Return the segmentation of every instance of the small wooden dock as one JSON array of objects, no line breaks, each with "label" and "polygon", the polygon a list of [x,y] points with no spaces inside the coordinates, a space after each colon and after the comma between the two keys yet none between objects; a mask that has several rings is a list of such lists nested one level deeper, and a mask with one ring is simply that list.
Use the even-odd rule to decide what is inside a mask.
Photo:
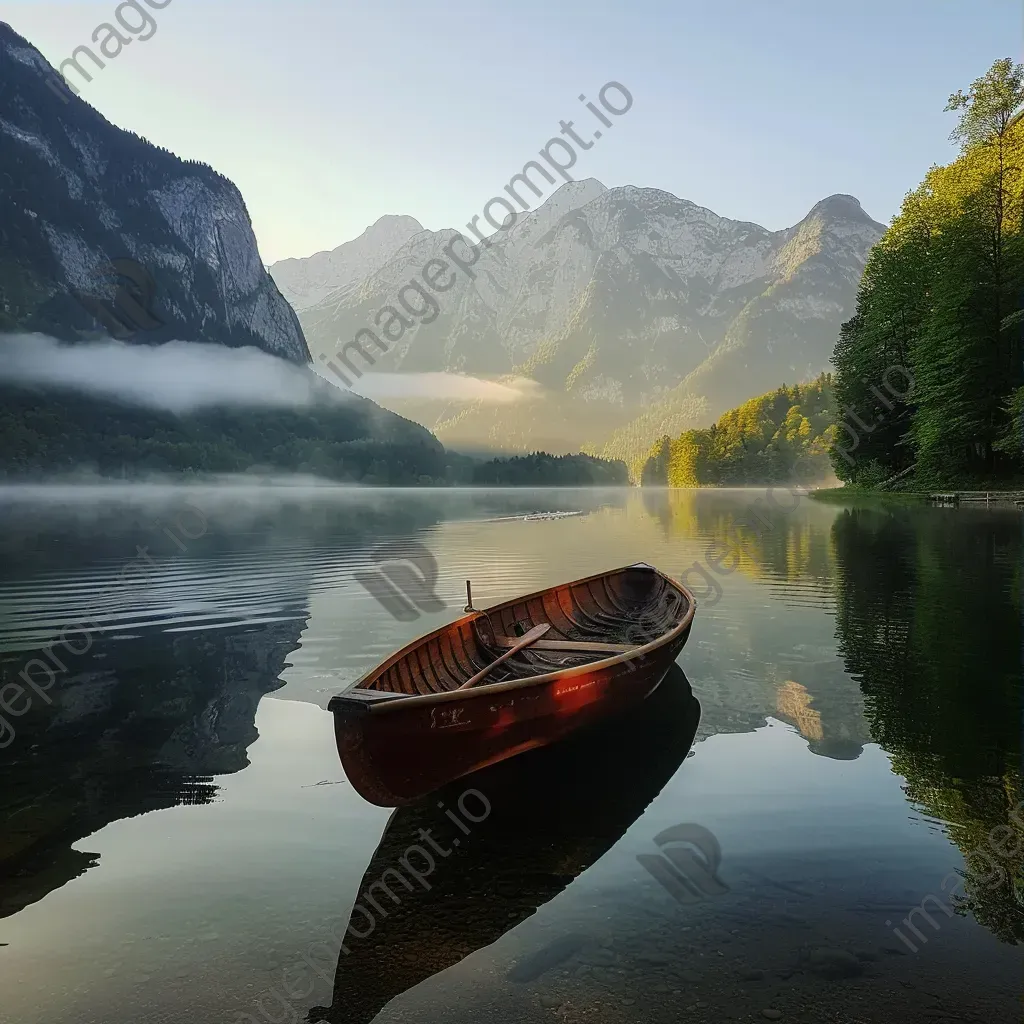
[{"label": "small wooden dock", "polygon": [[935,493],[929,495],[931,502],[937,505],[958,507],[962,505],[982,506],[986,507],[1011,505],[1019,509],[1024,509],[1024,491],[955,491],[957,492]]}]

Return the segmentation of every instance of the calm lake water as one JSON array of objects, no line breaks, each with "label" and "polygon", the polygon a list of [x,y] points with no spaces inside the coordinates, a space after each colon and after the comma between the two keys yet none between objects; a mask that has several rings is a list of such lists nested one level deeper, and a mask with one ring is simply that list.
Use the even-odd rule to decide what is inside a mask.
[{"label": "calm lake water", "polygon": [[[1015,512],[936,509],[844,509],[778,491],[772,508],[761,491],[396,491],[231,487],[0,493],[0,669],[7,684],[29,673],[39,690],[7,690],[0,739],[0,1020],[28,1024],[236,1022],[608,1021],[1020,1022],[1024,965],[1024,826],[1022,778],[1022,518]],[[665,685],[632,717],[462,781],[445,800],[476,788],[492,811],[452,845],[423,884],[391,901],[379,887],[372,921],[353,910],[362,893],[408,855],[421,827],[447,834],[437,799],[394,813],[365,804],[344,780],[326,707],[329,698],[406,641],[460,614],[469,577],[478,606],[642,559],[686,581],[701,600],[690,641]],[[434,556],[443,611],[394,618],[355,577],[375,570],[375,547],[389,541],[419,542]],[[544,509],[586,513],[552,522],[506,519]],[[39,650],[65,630],[52,662]]]}]

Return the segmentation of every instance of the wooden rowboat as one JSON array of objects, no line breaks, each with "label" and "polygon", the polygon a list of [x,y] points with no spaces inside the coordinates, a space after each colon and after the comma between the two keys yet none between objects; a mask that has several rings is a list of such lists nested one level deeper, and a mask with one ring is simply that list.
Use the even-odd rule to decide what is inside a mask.
[{"label": "wooden rowboat", "polygon": [[330,701],[340,757],[353,787],[367,800],[381,806],[403,806],[464,775],[517,754],[547,744],[646,698],[658,686],[688,639],[696,603],[690,590],[643,562],[481,609],[472,608],[471,596],[464,617],[412,642]]}]

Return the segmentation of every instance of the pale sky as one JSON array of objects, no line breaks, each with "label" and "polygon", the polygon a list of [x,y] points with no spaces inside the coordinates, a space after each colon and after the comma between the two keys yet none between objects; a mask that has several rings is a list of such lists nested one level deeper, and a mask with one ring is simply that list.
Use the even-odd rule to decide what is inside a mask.
[{"label": "pale sky", "polygon": [[[137,38],[81,88],[81,96],[113,122],[185,157],[206,162],[236,182],[246,200],[265,263],[336,247],[386,213],[413,215],[428,228],[463,227],[558,130],[560,119],[593,122],[577,96],[591,100],[610,79],[623,83],[633,95],[634,105],[578,160],[574,177],[659,188],[728,216],[778,229],[798,221],[820,198],[839,192],[856,195],[872,217],[886,223],[931,164],[950,160],[953,116],[941,111],[949,94],[982,74],[1000,56],[1020,57],[1024,35],[1020,0],[632,0],[628,3],[522,0],[514,4],[463,0],[351,2],[304,0],[160,0],[166,9],[152,11],[158,30],[145,42]],[[81,0],[71,3],[4,0],[1,16],[57,65],[114,15],[117,0]]]}]

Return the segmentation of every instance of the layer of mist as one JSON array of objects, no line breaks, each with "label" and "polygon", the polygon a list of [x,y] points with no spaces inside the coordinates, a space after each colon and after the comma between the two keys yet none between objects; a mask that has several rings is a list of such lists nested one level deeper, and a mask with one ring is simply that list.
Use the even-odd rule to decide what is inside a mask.
[{"label": "layer of mist", "polygon": [[[326,400],[343,399],[347,392],[328,376],[286,361],[255,348],[230,348],[217,344],[175,341],[156,346],[126,343],[112,339],[88,343],[66,344],[43,334],[13,334],[0,337],[0,382],[60,389],[185,414],[207,407],[302,407]],[[368,399],[413,398],[506,404],[535,397],[540,387],[532,380],[520,378],[500,382],[441,372],[405,374],[365,374],[351,390]]]},{"label": "layer of mist", "polygon": [[166,410],[179,415],[212,406],[250,406],[294,407],[310,405],[329,392],[311,370],[275,357],[255,348],[230,348],[217,344],[174,341],[154,347],[111,340],[67,345],[42,334],[14,334],[0,337],[0,382],[49,387]]},{"label": "layer of mist", "polygon": [[367,373],[356,382],[353,388],[359,394],[372,400],[403,398],[446,401],[482,402],[488,404],[508,404],[540,397],[541,386],[527,377],[498,381],[444,372],[425,372],[421,373]]}]

